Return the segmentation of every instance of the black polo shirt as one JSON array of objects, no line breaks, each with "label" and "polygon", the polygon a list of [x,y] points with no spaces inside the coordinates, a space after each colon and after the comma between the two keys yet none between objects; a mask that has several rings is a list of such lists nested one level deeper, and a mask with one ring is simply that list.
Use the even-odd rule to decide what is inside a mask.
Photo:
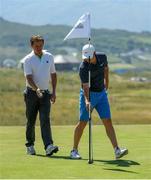
[{"label": "black polo shirt", "polygon": [[88,83],[88,72],[90,68],[91,76],[90,87],[90,91],[96,92],[100,92],[101,91],[105,88],[104,81],[104,69],[108,64],[107,60],[107,56],[105,54],[101,53],[96,53],[96,57],[97,61],[96,64],[89,64],[88,62],[84,61],[80,64],[79,70],[79,74],[81,81],[81,83]]}]

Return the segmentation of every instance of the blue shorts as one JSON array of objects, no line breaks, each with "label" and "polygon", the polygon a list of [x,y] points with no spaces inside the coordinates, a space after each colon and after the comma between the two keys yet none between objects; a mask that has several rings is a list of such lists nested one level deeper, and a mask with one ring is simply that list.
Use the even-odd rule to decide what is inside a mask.
[{"label": "blue shorts", "polygon": [[[100,92],[90,92],[90,96],[91,106],[93,110],[95,108],[98,113],[100,118],[103,119],[111,119],[110,105],[109,104],[106,90],[104,90]],[[84,96],[84,92],[82,88],[80,91],[79,104],[79,111],[80,109],[79,117],[80,121],[88,121],[89,119],[89,114],[86,108],[85,100]]]}]

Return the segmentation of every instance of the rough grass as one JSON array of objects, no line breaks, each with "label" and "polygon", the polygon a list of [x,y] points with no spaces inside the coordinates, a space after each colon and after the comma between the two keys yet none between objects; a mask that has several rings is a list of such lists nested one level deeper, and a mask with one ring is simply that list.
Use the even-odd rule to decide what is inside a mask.
[{"label": "rough grass", "polygon": [[36,127],[36,142],[35,147],[37,152],[37,156],[30,156],[26,155],[26,150],[24,146],[25,138],[25,128],[21,126],[16,127],[14,126],[6,126],[0,127],[0,178],[3,179],[151,179],[151,158],[150,154],[151,150],[151,145],[150,141],[151,137],[151,125],[116,125],[115,128],[119,141],[120,146],[126,146],[129,150],[129,154],[120,160],[115,160],[113,150],[110,143],[105,134],[104,126],[97,126],[93,126],[93,148],[94,164],[90,165],[87,163],[88,159],[88,128],[86,129],[81,142],[79,150],[83,158],[82,160],[73,160],[69,159],[69,154],[72,147],[73,132],[74,128],[73,126],[53,126],[53,134],[55,143],[60,147],[60,151],[56,154],[50,158],[46,157],[41,138],[40,133],[39,127]]},{"label": "rough grass", "polygon": [[[116,124],[144,124],[151,123],[151,113],[150,109],[151,103],[151,83],[129,82],[129,75],[125,76],[119,76],[110,72],[110,87],[108,93],[109,98],[111,106],[113,121]],[[17,69],[0,69],[0,121],[0,125],[23,125],[26,123],[25,114],[25,109],[23,97],[23,92],[25,85],[25,80],[22,71]],[[51,113],[52,124],[57,125],[71,125],[76,123],[78,119],[78,104],[80,85],[80,81],[77,73],[73,72],[58,72],[57,100],[56,103],[52,106]],[[92,115],[94,123],[98,123],[98,117],[95,110]],[[147,75],[149,76],[149,72]]]}]

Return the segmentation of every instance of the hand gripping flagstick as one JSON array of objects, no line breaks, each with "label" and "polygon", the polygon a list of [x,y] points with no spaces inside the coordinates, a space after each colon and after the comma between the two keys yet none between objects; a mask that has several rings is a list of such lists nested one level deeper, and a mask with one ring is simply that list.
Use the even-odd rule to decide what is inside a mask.
[{"label": "hand gripping flagstick", "polygon": [[[82,15],[74,26],[64,39],[64,40],[76,38],[88,38],[89,42],[89,47],[90,45],[90,15],[91,14],[87,13],[83,15]],[[90,56],[89,58],[89,74],[88,72],[89,76],[89,158],[88,163],[91,164],[93,163],[93,156],[92,139],[92,126],[91,113],[91,109],[90,92],[91,83],[90,85],[91,79],[90,64]]]}]

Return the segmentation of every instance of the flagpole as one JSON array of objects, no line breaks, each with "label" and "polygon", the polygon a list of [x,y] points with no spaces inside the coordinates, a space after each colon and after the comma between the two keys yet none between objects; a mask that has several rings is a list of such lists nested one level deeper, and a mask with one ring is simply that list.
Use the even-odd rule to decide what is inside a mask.
[{"label": "flagpole", "polygon": [[[93,163],[93,153],[92,138],[92,126],[91,111],[91,104],[90,93],[91,81],[91,77],[90,62],[90,55],[89,58],[89,69],[88,73],[89,79],[88,77],[89,81],[88,84],[89,82],[89,158],[88,163],[91,164]],[[89,48],[90,46],[90,40],[91,40],[89,37]]]},{"label": "flagpole", "polygon": [[[89,41],[89,48],[90,46],[90,39],[91,35],[90,18],[90,13],[87,13],[82,15],[74,26],[71,30],[66,36],[64,39],[65,40],[76,38],[90,38],[88,39]],[[93,163],[93,159],[92,144],[92,128],[91,111],[91,106],[90,95],[90,91],[91,83],[90,85],[91,80],[90,63],[90,56],[89,58],[89,73],[88,71],[89,80],[88,85],[89,83],[89,158],[88,163],[91,164]]]}]

